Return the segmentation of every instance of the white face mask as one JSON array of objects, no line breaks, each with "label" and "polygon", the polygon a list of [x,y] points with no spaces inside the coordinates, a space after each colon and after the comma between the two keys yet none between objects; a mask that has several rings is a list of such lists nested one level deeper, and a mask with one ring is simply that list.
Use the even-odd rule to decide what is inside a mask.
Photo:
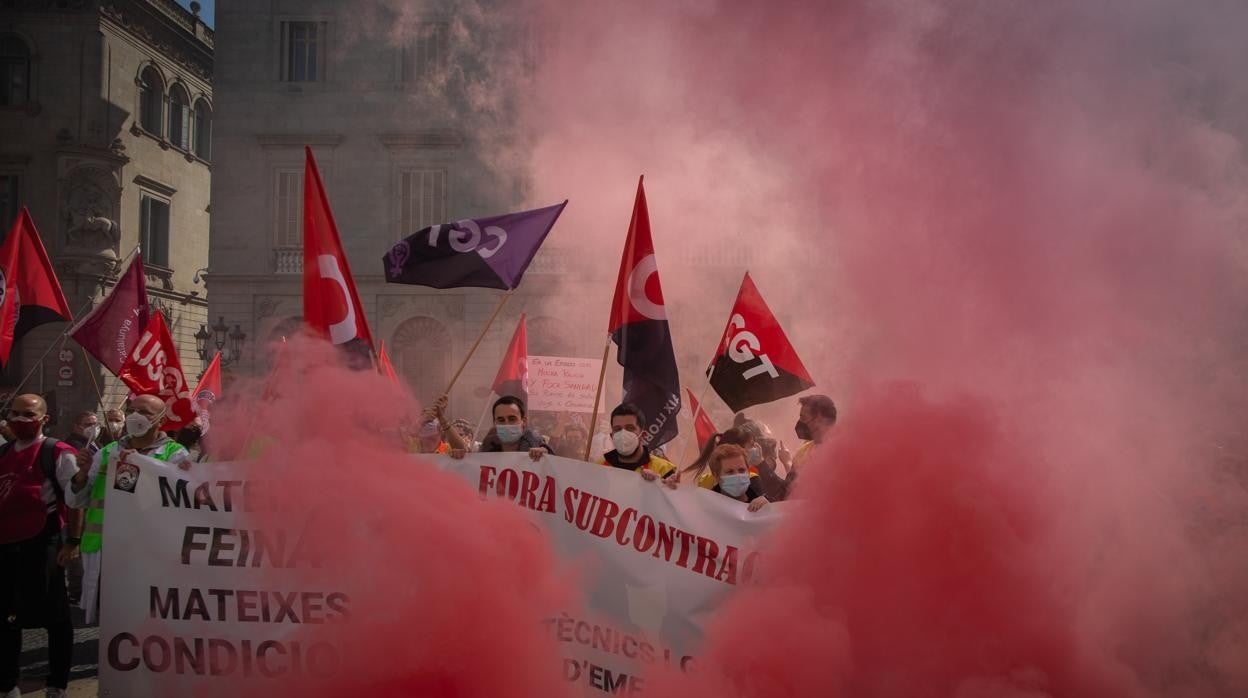
[{"label": "white face mask", "polygon": [[125,427],[125,421],[109,421],[108,424],[110,430],[112,434],[121,434]]},{"label": "white face mask", "polygon": [[[132,412],[126,416],[125,425],[126,433],[133,438],[141,437],[151,431],[156,421],[136,412]],[[157,415],[156,419],[159,419],[161,415]]]},{"label": "white face mask", "polygon": [[621,429],[612,434],[612,441],[616,451],[621,455],[628,456],[636,452],[640,444],[640,438],[636,433]]},{"label": "white face mask", "polygon": [[83,435],[89,442],[94,440],[100,435],[100,428],[98,424],[84,428]]}]

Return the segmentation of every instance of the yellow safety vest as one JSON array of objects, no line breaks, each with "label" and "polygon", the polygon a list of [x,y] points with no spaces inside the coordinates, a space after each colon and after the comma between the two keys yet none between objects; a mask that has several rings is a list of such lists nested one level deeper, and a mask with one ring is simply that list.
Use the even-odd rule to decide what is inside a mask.
[{"label": "yellow safety vest", "polygon": [[[119,442],[112,442],[100,450],[100,469],[92,487],[88,507],[85,511],[85,525],[80,547],[82,554],[98,552],[102,546],[102,529],[105,499],[107,488],[107,473],[108,463]],[[184,450],[183,446],[175,441],[171,440],[149,457],[162,461],[168,461],[180,450]]]}]

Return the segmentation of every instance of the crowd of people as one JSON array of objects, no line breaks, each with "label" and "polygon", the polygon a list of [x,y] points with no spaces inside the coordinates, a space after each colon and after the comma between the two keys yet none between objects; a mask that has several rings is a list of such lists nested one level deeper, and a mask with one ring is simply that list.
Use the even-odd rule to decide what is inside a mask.
[{"label": "crowd of people", "polygon": [[[193,422],[175,431],[165,431],[167,408],[160,396],[134,395],[123,410],[78,413],[63,441],[48,436],[48,407],[41,395],[25,394],[14,397],[0,424],[0,489],[5,495],[0,513],[0,632],[0,697],[16,696],[23,628],[43,627],[47,630],[49,662],[46,696],[64,696],[70,673],[73,638],[70,603],[81,607],[88,625],[98,622],[104,517],[110,467],[119,481],[132,476],[129,455],[141,454],[187,470],[210,457],[203,440],[209,426],[206,408]],[[594,434],[580,421],[563,422],[544,414],[532,421],[522,398],[502,396],[492,404],[490,427],[477,439],[477,429],[465,419],[447,420],[447,397],[440,397],[415,420],[405,420],[397,431],[408,453],[443,454],[460,460],[472,452],[524,452],[535,461],[552,454],[589,460],[597,465],[635,471],[642,479],[671,489],[691,484],[742,502],[752,512],[793,495],[795,482],[812,450],[825,440],[836,421],[836,408],[829,396],[814,395],[801,398],[795,435],[804,442],[792,455],[764,423],[738,415],[733,427],[708,439],[693,462],[682,468],[645,443],[646,415],[632,403],[614,407],[602,430]]]}]

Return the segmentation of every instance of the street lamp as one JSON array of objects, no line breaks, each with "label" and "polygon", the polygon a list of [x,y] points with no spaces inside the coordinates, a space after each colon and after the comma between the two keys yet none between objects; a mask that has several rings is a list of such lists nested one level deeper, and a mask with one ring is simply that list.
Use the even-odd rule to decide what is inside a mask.
[{"label": "street lamp", "polygon": [[224,316],[219,316],[219,321],[210,327],[203,323],[194,336],[197,344],[197,352],[203,362],[208,362],[213,354],[218,351],[221,355],[221,364],[225,366],[241,359],[246,334],[242,331],[240,324],[235,324],[232,330],[224,320]]}]

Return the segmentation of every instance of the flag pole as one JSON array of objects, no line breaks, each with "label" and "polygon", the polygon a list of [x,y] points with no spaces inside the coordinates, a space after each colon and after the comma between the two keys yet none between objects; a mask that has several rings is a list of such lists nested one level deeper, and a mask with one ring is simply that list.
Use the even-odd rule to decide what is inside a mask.
[{"label": "flag pole", "polygon": [[450,380],[448,385],[442,394],[449,395],[452,389],[502,309],[511,296],[514,289],[508,289],[501,296],[493,312],[479,333],[467,354]]},{"label": "flag pole", "polygon": [[583,460],[589,462],[594,437],[596,434],[596,426],[599,410],[601,397],[605,380],[605,374],[610,347],[612,342],[611,335],[608,334],[604,348],[600,371],[599,381],[597,386],[593,410],[590,423],[586,446],[583,456]]},{"label": "flag pole", "polygon": [[95,392],[97,396],[97,405],[101,408],[105,407],[101,391],[97,380],[92,369],[86,350],[80,346],[80,351],[82,355],[86,371],[92,383]]},{"label": "flag pole", "polygon": [[[20,394],[20,391],[40,367],[45,359],[58,344],[62,345],[75,325],[71,322],[66,322],[66,328],[58,336],[50,341],[48,347],[34,363],[33,367],[28,371],[17,385],[10,396],[4,403],[3,408],[0,408],[0,413],[7,413],[8,408],[16,396]],[[79,314],[87,311],[93,303],[93,299],[88,299]]]}]

